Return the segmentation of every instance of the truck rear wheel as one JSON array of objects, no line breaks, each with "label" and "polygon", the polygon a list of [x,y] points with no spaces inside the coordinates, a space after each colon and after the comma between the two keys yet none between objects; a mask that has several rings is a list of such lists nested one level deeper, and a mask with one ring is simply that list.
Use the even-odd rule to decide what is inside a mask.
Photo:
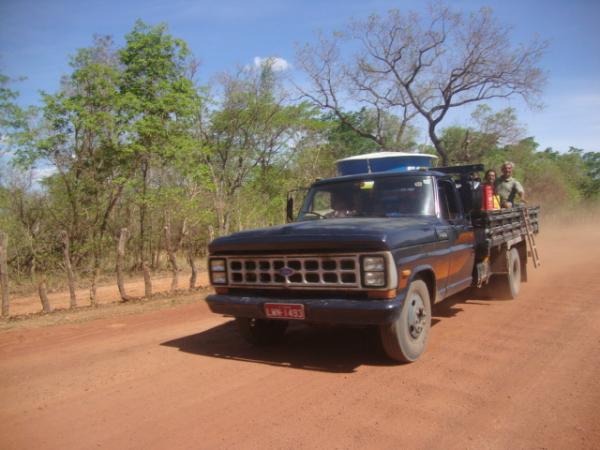
[{"label": "truck rear wheel", "polygon": [[520,291],[521,279],[521,263],[519,254],[516,248],[512,248],[508,253],[508,273],[505,275],[501,275],[499,280],[499,290],[498,294],[504,298],[511,299],[516,299]]},{"label": "truck rear wheel", "polygon": [[431,307],[429,291],[424,281],[415,279],[410,285],[398,319],[390,324],[380,325],[380,338],[387,356],[394,360],[406,363],[416,361],[425,350],[431,325]]},{"label": "truck rear wheel", "polygon": [[288,322],[284,320],[274,320],[260,319],[240,317],[236,317],[236,323],[241,334],[244,339],[251,344],[260,346],[273,344],[279,341],[284,335],[288,325]]}]

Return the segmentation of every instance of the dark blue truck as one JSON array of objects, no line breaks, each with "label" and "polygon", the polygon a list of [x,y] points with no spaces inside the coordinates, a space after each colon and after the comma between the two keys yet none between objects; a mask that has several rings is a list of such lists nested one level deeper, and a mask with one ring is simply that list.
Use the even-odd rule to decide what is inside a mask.
[{"label": "dark blue truck", "polygon": [[[518,295],[520,283],[527,280],[527,263],[533,236],[538,230],[538,207],[522,207],[492,211],[481,211],[481,188],[474,175],[483,165],[407,171],[400,173],[371,173],[320,180],[312,185],[294,222],[279,226],[240,232],[214,240],[209,247],[209,274],[215,293],[206,299],[212,312],[235,317],[242,337],[255,344],[267,344],[281,339],[290,320],[317,323],[378,326],[383,347],[390,358],[403,362],[416,361],[425,349],[430,329],[433,304],[470,287],[479,288],[493,286],[494,295],[513,298]],[[289,219],[294,205],[288,201]]]}]

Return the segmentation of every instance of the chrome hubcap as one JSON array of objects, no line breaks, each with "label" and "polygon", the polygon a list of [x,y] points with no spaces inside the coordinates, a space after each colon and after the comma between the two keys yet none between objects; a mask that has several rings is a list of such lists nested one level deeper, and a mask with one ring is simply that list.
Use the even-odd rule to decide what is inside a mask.
[{"label": "chrome hubcap", "polygon": [[409,332],[412,338],[416,339],[420,336],[423,331],[425,327],[427,315],[424,303],[422,299],[419,295],[415,295],[409,300],[408,307],[408,313],[407,317],[408,325]]}]

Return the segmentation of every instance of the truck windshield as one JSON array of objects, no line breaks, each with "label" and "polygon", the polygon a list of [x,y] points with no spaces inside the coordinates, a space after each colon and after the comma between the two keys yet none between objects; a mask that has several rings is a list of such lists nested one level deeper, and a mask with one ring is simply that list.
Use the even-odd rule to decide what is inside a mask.
[{"label": "truck windshield", "polygon": [[408,215],[429,216],[435,214],[432,177],[420,176],[398,176],[394,177],[377,178],[348,181],[337,181],[312,187],[309,192],[299,215],[299,220],[306,220],[357,217],[396,217]]}]

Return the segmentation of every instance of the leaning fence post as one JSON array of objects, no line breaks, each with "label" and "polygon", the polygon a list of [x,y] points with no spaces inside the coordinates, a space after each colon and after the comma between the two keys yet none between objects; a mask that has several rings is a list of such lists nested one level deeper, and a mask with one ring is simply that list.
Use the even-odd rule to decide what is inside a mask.
[{"label": "leaning fence post", "polygon": [[152,297],[152,283],[151,279],[150,270],[147,261],[144,259],[142,262],[142,268],[144,279],[144,298],[148,298]]},{"label": "leaning fence post", "polygon": [[63,250],[65,267],[67,274],[69,291],[70,295],[70,308],[76,308],[76,302],[75,278],[72,267],[70,253],[70,238],[68,233],[65,229],[60,233],[63,244]]},{"label": "leaning fence post", "polygon": [[49,301],[47,293],[47,277],[44,271],[39,278],[38,287],[38,292],[42,306],[42,310],[44,313],[48,313],[52,311]]},{"label": "leaning fence post", "polygon": [[170,227],[167,223],[164,227],[165,247],[168,254],[169,259],[172,271],[172,279],[170,289],[171,293],[175,292],[178,286],[178,275],[179,269],[176,258],[175,251],[171,244],[171,232]]},{"label": "leaning fence post", "polygon": [[123,275],[123,269],[124,263],[126,242],[128,238],[128,228],[121,228],[120,235],[117,248],[117,258],[116,262],[117,282],[118,287],[121,298],[123,302],[131,300],[131,298],[126,294],[125,289]]},{"label": "leaning fence post", "polygon": [[8,246],[8,237],[6,233],[0,230],[0,287],[2,294],[2,317],[8,317],[9,313],[9,291],[8,268],[7,260]]},{"label": "leaning fence post", "polygon": [[197,267],[195,263],[194,256],[193,247],[190,243],[190,246],[187,252],[187,256],[188,262],[191,268],[191,273],[189,281],[189,289],[194,289],[195,287],[196,282],[197,278]]}]

